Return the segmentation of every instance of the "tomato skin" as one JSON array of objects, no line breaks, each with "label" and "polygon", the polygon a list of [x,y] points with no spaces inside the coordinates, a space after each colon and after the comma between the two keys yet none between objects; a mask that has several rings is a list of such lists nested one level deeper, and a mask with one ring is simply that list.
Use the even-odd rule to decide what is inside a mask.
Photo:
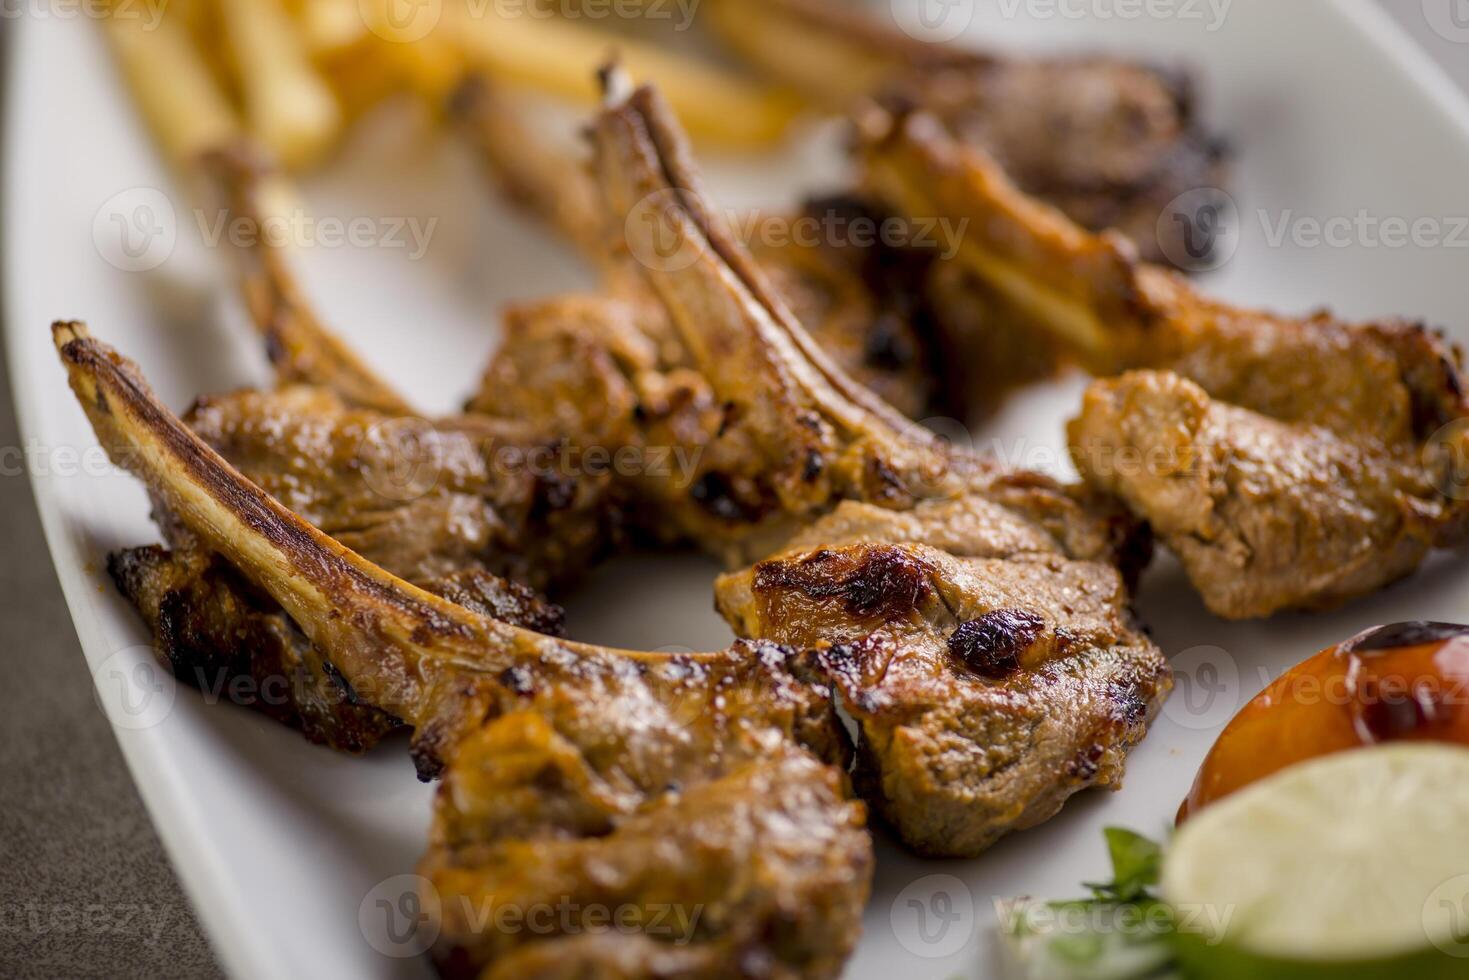
[{"label": "tomato skin", "polygon": [[1248,703],[1225,728],[1206,759],[1177,817],[1180,824],[1206,805],[1293,764],[1350,749],[1396,741],[1444,741],[1469,746],[1469,625],[1409,623],[1373,629],[1321,652],[1289,670]]}]

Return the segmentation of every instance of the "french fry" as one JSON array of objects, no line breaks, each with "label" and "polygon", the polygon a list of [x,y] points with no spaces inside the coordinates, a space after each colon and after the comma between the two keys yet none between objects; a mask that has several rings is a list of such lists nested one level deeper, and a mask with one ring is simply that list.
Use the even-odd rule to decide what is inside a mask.
[{"label": "french fry", "polygon": [[241,134],[240,122],[182,21],[167,15],[151,26],[141,18],[114,13],[104,19],[107,35],[139,107],[168,159],[176,166],[187,169],[201,153],[233,142]]},{"label": "french fry", "polygon": [[915,60],[923,52],[894,31],[887,35],[860,17],[858,12],[835,5],[787,0],[709,0],[705,21],[722,41],[764,75],[789,86],[817,104],[841,109],[879,89],[883,83]]},{"label": "french fry", "polygon": [[564,21],[524,16],[497,16],[492,5],[482,5],[479,14],[454,4],[446,4],[440,30],[465,58],[469,68],[506,82],[530,86],[567,98],[594,103],[599,96],[594,72],[615,56],[637,81],[656,83],[686,127],[699,139],[731,147],[761,146],[780,139],[799,110],[799,102],[789,94],[743,78],[718,67],[654,45]]},{"label": "french fry", "polygon": [[296,16],[304,46],[312,57],[318,59],[335,55],[361,45],[369,35],[366,22],[359,8],[358,0],[300,0]]},{"label": "french fry", "polygon": [[304,45],[280,0],[218,0],[218,10],[228,50],[238,75],[247,124],[252,134],[273,152],[283,165],[294,170],[317,162],[334,146],[343,128],[343,113],[327,83],[313,68]]}]

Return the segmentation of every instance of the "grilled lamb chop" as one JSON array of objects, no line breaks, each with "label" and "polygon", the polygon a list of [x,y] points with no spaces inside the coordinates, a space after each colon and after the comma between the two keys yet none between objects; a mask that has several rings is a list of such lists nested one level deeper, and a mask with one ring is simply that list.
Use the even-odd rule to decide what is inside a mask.
[{"label": "grilled lamb chop", "polygon": [[1189,76],[1106,56],[1018,57],[975,52],[915,39],[827,0],[721,0],[708,11],[713,26],[734,50],[765,72],[824,104],[843,110],[864,97],[883,95],[924,109],[942,121],[956,138],[989,152],[1021,187],[1061,209],[1077,222],[1095,230],[1120,228],[1152,262],[1181,253],[1183,225],[1161,221],[1172,201],[1190,190],[1222,186],[1225,166],[1223,143],[1203,129]]},{"label": "grilled lamb chop", "polygon": [[999,558],[961,558],[933,547],[857,538],[851,543],[792,550],[720,579],[717,606],[739,634],[801,645],[832,644],[823,654],[839,695],[861,729],[855,786],[913,849],[932,856],[977,855],[1006,833],[1047,821],[1078,789],[1119,784],[1128,750],[1141,740],[1168,687],[1166,664],[1132,621],[1127,592],[1115,568],[1099,562],[1076,562],[1045,550],[1013,552]]},{"label": "grilled lamb chop", "polygon": [[[302,295],[290,268],[288,250],[259,233],[236,253],[244,295],[275,366],[280,386],[272,391],[243,391],[199,400],[187,415],[196,434],[316,526],[392,573],[467,607],[537,631],[560,635],[562,612],[518,582],[553,588],[578,575],[609,546],[617,525],[606,472],[582,464],[573,449],[514,424],[475,416],[426,421],[324,326]],[[114,554],[108,564],[120,591],[134,603],[153,633],[160,656],[180,680],[219,692],[301,729],[309,739],[348,751],[364,751],[399,723],[392,716],[355,701],[355,693],[287,615],[208,549],[159,502],[154,511],[173,549],[141,548]],[[207,157],[206,170],[233,220],[261,230],[273,184],[272,171],[246,146]]]},{"label": "grilled lamb chop", "polygon": [[[944,336],[929,315],[928,284],[934,255],[931,249],[894,247],[882,241],[860,239],[887,219],[853,198],[813,200],[796,214],[743,215],[738,222],[756,259],[819,345],[850,375],[911,417],[922,417],[938,398],[936,348]],[[501,89],[477,77],[459,88],[452,105],[461,129],[507,197],[546,222],[598,269],[610,294],[632,302],[642,334],[674,343],[660,350],[672,368],[682,363],[682,351],[658,303],[650,296],[627,254],[613,256],[608,247],[609,235],[620,240],[623,229],[610,227],[597,187],[577,155],[558,146],[531,124],[523,107]],[[854,242],[832,241],[823,235],[815,244],[796,234],[802,223],[841,227]],[[760,230],[768,224],[784,232],[766,237]]]},{"label": "grilled lamb chop", "polygon": [[[810,653],[748,642],[716,654],[663,656],[606,650],[533,633],[487,617],[394,578],[300,519],[237,472],[158,402],[133,365],[91,338],[80,324],[57,324],[56,342],[74,390],[107,451],[142,478],[184,526],[281,606],[361,701],[414,728],[414,757],[425,776],[449,769],[436,806],[432,843],[420,869],[437,894],[440,932],[434,955],[446,976],[519,976],[530,970],[567,976],[609,960],[634,976],[673,972],[736,973],[755,963],[772,976],[834,976],[854,944],[870,882],[872,855],[861,806],[842,796],[847,745],[822,674]],[[584,909],[631,907],[643,930],[592,935],[587,921],[558,919],[547,929],[502,933],[479,919],[488,900]],[[699,916],[683,936],[660,935],[649,927],[661,906]]]},{"label": "grilled lamb chop", "polygon": [[524,425],[476,414],[429,420],[419,415],[326,326],[305,299],[291,269],[288,249],[263,234],[273,198],[284,193],[272,169],[251,146],[243,145],[205,157],[205,169],[232,222],[255,230],[246,246],[234,250],[242,292],[276,370],[278,388],[269,392],[246,391],[200,399],[185,417],[191,428],[244,474],[322,530],[399,577],[419,585],[458,572],[488,570],[542,590],[562,585],[607,549],[616,519],[604,464],[588,463],[579,448]]},{"label": "grilled lamb chop", "polygon": [[965,262],[995,288],[1028,305],[1036,322],[1064,339],[1099,373],[1137,369],[1093,385],[1071,430],[1074,460],[1092,486],[1120,497],[1174,549],[1210,610],[1232,619],[1265,616],[1284,609],[1329,607],[1389,583],[1413,570],[1432,548],[1460,544],[1469,528],[1462,469],[1469,445],[1469,408],[1458,351],[1421,326],[1397,321],[1350,325],[1323,313],[1302,320],[1234,307],[1203,297],[1176,274],[1138,261],[1115,235],[1092,236],[1055,211],[1024,196],[982,152],[956,144],[938,123],[922,115],[891,117],[869,118],[863,151],[869,182],[888,202],[912,213],[969,217],[970,233],[960,249]]},{"label": "grilled lamb chop", "polygon": [[[658,405],[643,392],[666,389],[655,342],[637,342],[637,316],[628,314],[610,331],[606,316],[575,317],[565,305],[545,307],[514,322],[479,402],[507,414],[544,412],[553,400],[562,424],[643,445],[680,427],[705,441],[693,487],[642,479],[629,489],[661,523],[733,559],[789,550],[721,583],[719,607],[742,637],[802,636],[802,646],[827,645],[823,659],[862,730],[860,786],[911,846],[931,854],[975,854],[1005,832],[1043,820],[1080,787],[1115,784],[1127,749],[1137,742],[1170,685],[1159,651],[1131,625],[1125,581],[1146,560],[1146,548],[1101,500],[947,447],[854,384],[821,354],[751,260],[714,215],[678,134],[654,95],[644,89],[614,101],[594,128],[599,176],[615,221],[654,201],[653,221],[623,220],[629,234],[659,235],[688,249],[689,262],[639,267],[688,349],[700,400]],[[967,665],[988,656],[970,635],[992,616],[1016,616],[1033,626],[1033,653],[1012,671],[986,676]],[[650,243],[631,239],[626,247],[636,255]],[[586,423],[574,418],[584,399]]]},{"label": "grilled lamb chop", "polygon": [[192,429],[245,475],[323,531],[399,577],[418,584],[467,570],[489,571],[538,589],[555,589],[580,574],[609,548],[608,475],[603,467],[583,463],[577,449],[550,438],[540,439],[524,425],[471,415],[435,420],[390,417],[349,406],[321,388],[290,387],[268,392],[247,391],[200,399],[185,417]]},{"label": "grilled lamb chop", "polygon": [[[358,699],[358,695],[285,613],[224,560],[202,548],[186,547],[173,551],[151,546],[121,551],[110,556],[107,569],[122,594],[140,611],[169,667],[179,681],[216,694],[237,705],[253,708],[300,731],[311,741],[351,753],[365,752],[401,724],[395,717]],[[469,571],[425,584],[427,590],[484,615],[548,635],[562,636],[563,612],[526,589],[487,574]]]}]

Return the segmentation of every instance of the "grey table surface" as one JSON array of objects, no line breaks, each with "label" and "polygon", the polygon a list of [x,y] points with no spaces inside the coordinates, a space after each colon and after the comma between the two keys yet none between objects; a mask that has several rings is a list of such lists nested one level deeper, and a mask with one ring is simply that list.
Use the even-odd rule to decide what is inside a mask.
[{"label": "grey table surface", "polygon": [[[0,687],[0,977],[210,977],[222,975],[143,808],[106,721],[93,698],[89,676],[42,537],[28,481],[6,470],[0,477],[0,618],[5,630]],[[1379,0],[1469,92],[1469,43],[1455,43],[1435,33],[1424,13],[1427,4],[1457,4],[1469,19],[1469,0]],[[15,426],[7,372],[0,372],[0,449],[22,445]]]}]

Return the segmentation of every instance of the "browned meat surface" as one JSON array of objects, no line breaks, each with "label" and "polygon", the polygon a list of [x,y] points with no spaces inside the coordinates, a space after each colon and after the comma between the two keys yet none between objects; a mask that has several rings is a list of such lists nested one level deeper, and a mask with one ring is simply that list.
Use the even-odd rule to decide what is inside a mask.
[{"label": "browned meat surface", "polygon": [[[353,753],[365,752],[402,723],[362,698],[269,596],[259,591],[225,561],[199,548],[169,552],[156,546],[125,550],[109,557],[108,570],[119,591],[135,605],[153,634],[156,650],[178,681],[196,687],[211,697],[252,708],[299,730],[311,741]],[[476,612],[549,635],[562,635],[563,612],[526,589],[481,572],[467,572],[428,584],[429,590]]]},{"label": "browned meat surface", "polygon": [[[973,854],[1007,831],[1046,818],[1079,787],[1116,784],[1125,752],[1139,739],[1169,683],[1167,668],[1155,646],[1126,626],[1126,580],[1146,559],[1145,539],[1103,499],[945,447],[860,388],[823,356],[738,243],[722,228],[679,139],[653,95],[642,90],[603,115],[596,130],[598,171],[616,223],[655,233],[649,222],[615,220],[650,198],[669,202],[654,215],[669,241],[692,243],[689,263],[643,267],[650,291],[662,302],[698,373],[685,389],[700,392],[671,414],[647,410],[639,390],[655,388],[661,365],[651,342],[638,354],[636,318],[572,317],[566,308],[547,307],[517,324],[480,397],[504,414],[545,412],[522,392],[556,389],[570,405],[588,391],[603,396],[587,406],[588,427],[643,443],[675,418],[704,440],[695,483],[648,480],[630,487],[659,523],[730,557],[767,555],[785,540],[796,551],[757,566],[766,570],[813,555],[872,554],[855,584],[840,566],[817,560],[777,592],[826,603],[820,613],[767,611],[753,597],[731,598],[732,578],[721,589],[721,609],[744,637],[802,635],[801,645],[863,646],[864,654],[828,659],[848,706],[864,723],[864,761],[861,788],[913,846],[932,853]],[[943,669],[938,654],[958,627],[952,609],[985,611],[1071,595],[1083,582],[1103,596],[1107,628],[1090,628],[1082,612],[1054,610],[1055,630],[1078,637],[1055,664],[1029,664],[1011,687],[1031,691],[1028,712],[1001,710],[1014,696],[975,688],[970,676]],[[1013,736],[1011,767],[1025,779],[996,779],[976,740],[986,725],[999,732],[1022,715],[1046,731],[1039,741]],[[944,726],[967,751],[907,753],[887,746],[905,741],[907,723],[939,742]],[[885,660],[927,671],[929,683],[883,683]],[[523,343],[543,329],[564,341],[561,353],[540,356]],[[579,347],[595,355],[567,369],[565,352]],[[620,405],[621,430],[601,409]],[[1055,709],[1076,694],[1077,711]],[[868,598],[852,601],[847,585]]]},{"label": "browned meat surface", "polygon": [[[414,755],[424,775],[451,771],[440,794],[433,839],[422,869],[437,890],[442,928],[434,956],[451,975],[520,975],[521,966],[564,976],[592,963],[588,939],[572,925],[504,933],[469,915],[490,895],[579,900],[628,909],[645,928],[609,954],[632,975],[651,973],[685,957],[714,973],[737,973],[752,963],[771,976],[834,976],[855,942],[871,876],[872,856],[862,807],[842,795],[848,747],[819,664],[810,653],[745,642],[721,653],[671,656],[605,650],[538,634],[489,618],[395,578],[312,527],[235,471],[156,400],[133,365],[92,339],[80,324],[58,324],[55,340],[77,397],[113,458],[138,474],[182,525],[275,601],[358,695],[414,729]],[[652,917],[665,905],[707,908],[683,946],[651,927]],[[661,847],[677,847],[674,863]]]},{"label": "browned meat surface", "polygon": [[1069,432],[1077,461],[1092,484],[1114,492],[1150,523],[1175,554],[1213,612],[1232,618],[1265,617],[1281,609],[1333,607],[1410,574],[1437,543],[1452,543],[1449,527],[1462,505],[1444,493],[1446,471],[1427,465],[1417,442],[1392,445],[1305,423],[1287,423],[1214,399],[1196,383],[1170,372],[1134,372],[1094,384]]},{"label": "browned meat surface", "polygon": [[798,214],[776,217],[777,228],[790,228],[789,237],[759,234],[759,223],[746,241],[755,261],[821,350],[844,372],[910,418],[921,418],[949,398],[939,383],[942,377],[938,356],[943,326],[936,320],[929,295],[941,243],[933,232],[920,242],[900,245],[899,238],[918,238],[919,230],[899,230],[892,219],[853,195],[810,199]]},{"label": "browned meat surface", "polygon": [[935,71],[918,77],[904,95],[937,115],[960,140],[988,151],[1023,190],[1052,204],[1082,226],[1098,231],[1112,228],[1128,237],[1148,261],[1169,262],[1171,257],[1191,256],[1182,237],[1188,222],[1169,220],[1175,200],[1190,190],[1222,187],[1226,179],[1223,145],[1202,128],[1188,76],[1111,58],[1082,57],[1038,60],[986,60],[966,68]]},{"label": "browned meat surface", "polygon": [[1334,606],[1410,573],[1431,549],[1461,543],[1469,520],[1463,461],[1469,448],[1469,409],[1458,351],[1423,327],[1393,320],[1353,326],[1324,313],[1300,319],[1230,306],[1204,297],[1176,274],[1140,262],[1109,236],[1094,236],[1022,194],[986,155],[956,144],[936,122],[921,115],[870,120],[862,152],[872,188],[907,211],[969,218],[971,232],[961,248],[966,263],[995,289],[1028,306],[1032,317],[1102,374],[1133,367],[1150,369],[1095,383],[1071,429],[1074,458],[1089,484],[1118,496],[1169,544],[1211,611],[1230,618],[1266,616],[1284,609]]},{"label": "browned meat surface", "polygon": [[[866,894],[862,878],[872,862],[858,804],[844,802],[841,774],[798,749],[774,739],[760,755],[650,800],[631,813],[607,813],[594,775],[586,773],[555,731],[539,715],[524,712],[488,724],[463,745],[440,794],[433,843],[420,871],[447,897],[443,926],[452,944],[437,956],[446,977],[603,976],[724,976],[817,977],[838,975],[858,923],[852,897]],[[476,912],[490,906],[568,910],[552,934],[529,944],[518,935],[474,926]],[[543,821],[533,828],[502,828],[479,807],[507,796]],[[620,927],[601,932],[597,917],[603,909],[623,909]],[[562,807],[592,810],[557,822]],[[833,935],[834,922],[848,930]]]},{"label": "browned meat surface", "polygon": [[[873,237],[883,216],[870,212],[859,200],[844,198],[814,200],[798,212],[742,215],[738,226],[761,267],[825,352],[850,375],[911,417],[924,417],[935,403],[934,327],[927,322],[923,284],[932,257],[921,250],[891,247]],[[454,103],[461,129],[507,196],[544,220],[600,270],[610,293],[629,302],[640,333],[658,340],[674,339],[661,307],[647,292],[631,256],[607,243],[621,239],[621,229],[609,227],[597,187],[575,154],[551,144],[529,121],[512,96],[478,79],[459,90]],[[683,366],[687,358],[677,343],[655,349],[667,367]],[[476,400],[471,410],[485,408]]]},{"label": "browned meat surface", "polygon": [[1223,186],[1225,163],[1222,142],[1203,127],[1189,75],[1105,56],[1025,57],[984,53],[914,39],[833,0],[721,0],[710,5],[709,21],[734,50],[766,72],[817,100],[843,110],[861,98],[883,94],[932,113],[958,138],[993,155],[1020,187],[1060,208],[1074,220],[1096,231],[1114,227],[1130,237],[1150,261],[1181,254],[1183,224],[1161,220],[1171,202],[1186,191]]},{"label": "browned meat surface", "polygon": [[934,856],[975,855],[1006,833],[1047,820],[1078,789],[1119,783],[1128,750],[1140,740],[1171,686],[1165,660],[1131,622],[1127,594],[1115,567],[1042,553],[965,560],[923,545],[857,544],[789,552],[722,579],[717,590],[718,607],[740,635],[767,637],[800,645],[832,644],[825,656],[843,702],[860,727],[856,786],[913,849]]},{"label": "browned meat surface", "polygon": [[471,415],[431,422],[417,417],[393,417],[350,407],[324,389],[295,386],[268,392],[247,391],[200,399],[186,417],[191,428],[247,476],[327,534],[402,578],[421,584],[463,570],[484,569],[539,588],[554,587],[577,575],[606,550],[615,528],[606,466],[587,463],[577,448],[534,437],[524,426]]}]

